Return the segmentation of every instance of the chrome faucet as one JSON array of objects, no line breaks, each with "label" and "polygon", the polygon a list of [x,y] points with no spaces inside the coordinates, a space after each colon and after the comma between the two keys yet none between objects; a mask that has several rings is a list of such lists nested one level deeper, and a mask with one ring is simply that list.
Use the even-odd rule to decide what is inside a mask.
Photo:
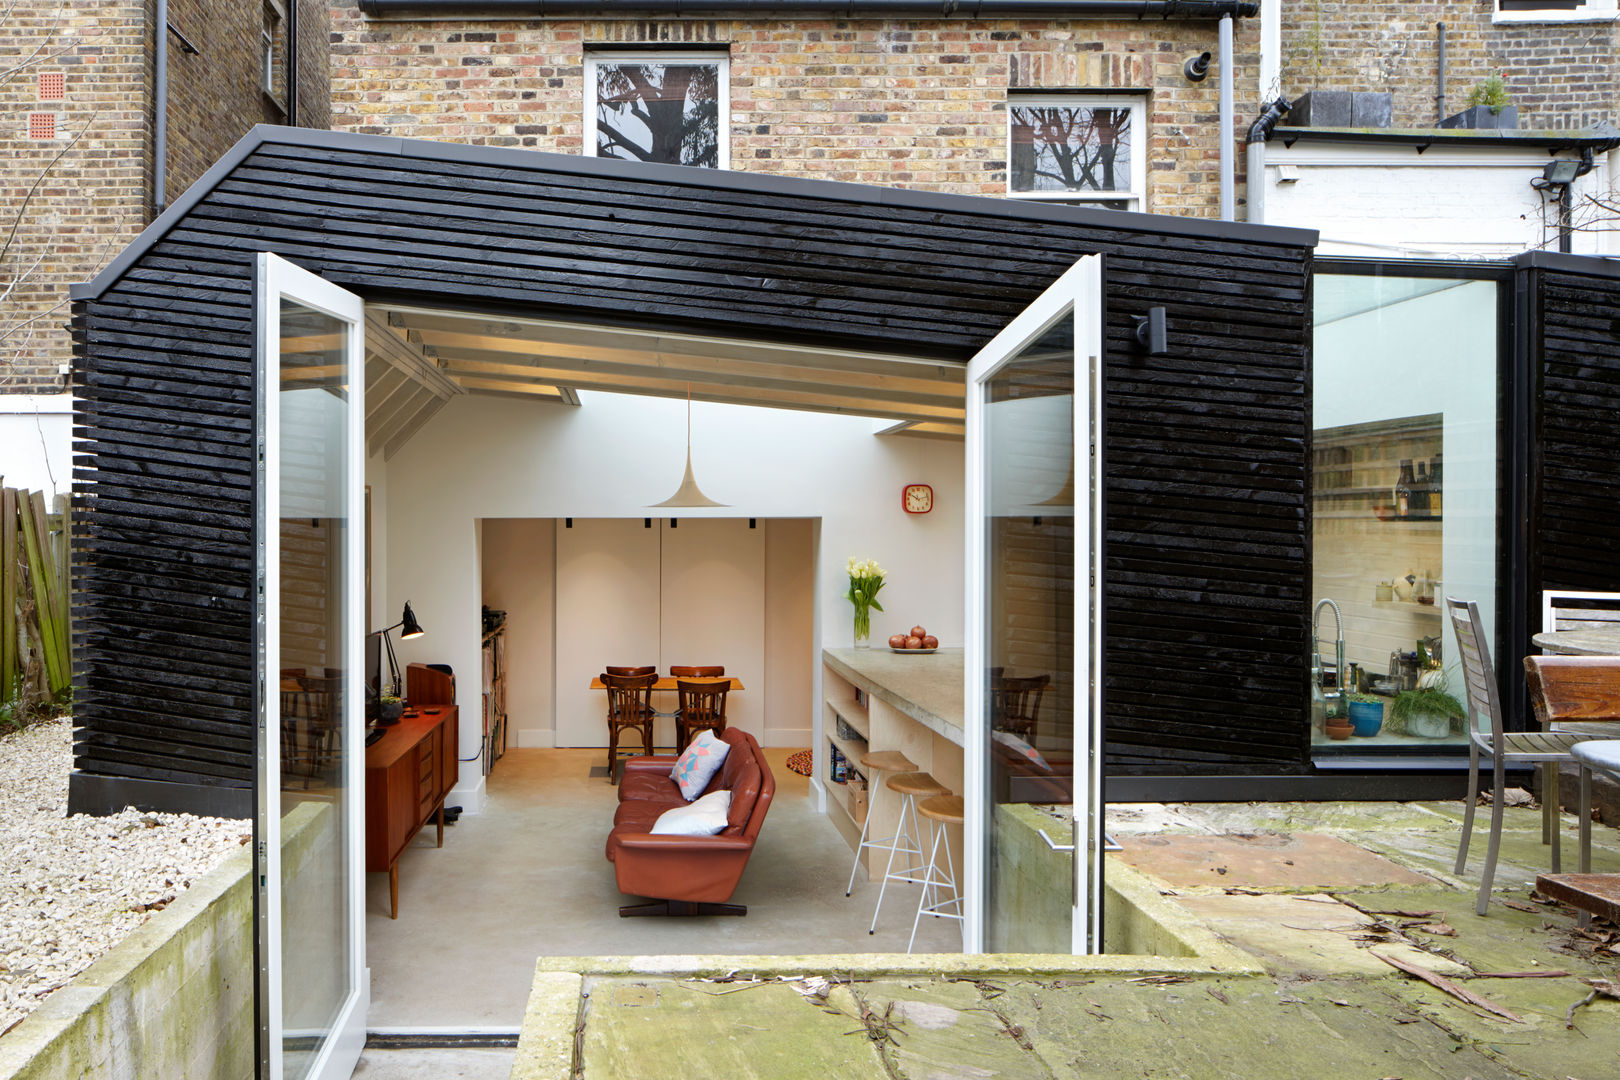
[{"label": "chrome faucet", "polygon": [[1336,688],[1340,694],[1346,693],[1344,664],[1345,650],[1342,623],[1342,615],[1336,602],[1330,598],[1324,598],[1315,605],[1312,624],[1314,657],[1313,670],[1318,685],[1320,685],[1324,666],[1321,657],[1319,627],[1320,613],[1324,606],[1330,608],[1334,614],[1336,627]]}]

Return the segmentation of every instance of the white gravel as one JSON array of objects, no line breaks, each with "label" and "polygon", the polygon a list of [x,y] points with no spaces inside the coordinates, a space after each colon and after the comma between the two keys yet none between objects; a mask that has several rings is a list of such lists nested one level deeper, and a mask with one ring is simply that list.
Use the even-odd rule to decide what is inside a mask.
[{"label": "white gravel", "polygon": [[251,836],[251,823],[244,820],[144,813],[131,809],[110,817],[66,816],[67,784],[71,763],[71,726],[66,720],[40,724],[0,739],[0,1035],[13,1026],[51,992],[61,987],[217,865]]}]

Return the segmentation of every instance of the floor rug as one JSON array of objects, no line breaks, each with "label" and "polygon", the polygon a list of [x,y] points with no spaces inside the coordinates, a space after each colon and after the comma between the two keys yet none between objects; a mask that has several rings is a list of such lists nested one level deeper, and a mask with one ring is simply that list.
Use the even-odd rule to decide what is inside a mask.
[{"label": "floor rug", "polygon": [[786,761],[787,768],[794,773],[807,777],[811,775],[813,770],[813,755],[811,750],[803,750],[791,754]]}]

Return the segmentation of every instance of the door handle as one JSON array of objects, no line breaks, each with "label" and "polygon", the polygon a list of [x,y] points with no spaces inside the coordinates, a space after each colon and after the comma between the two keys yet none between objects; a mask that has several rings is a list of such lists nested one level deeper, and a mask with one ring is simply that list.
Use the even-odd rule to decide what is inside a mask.
[{"label": "door handle", "polygon": [[1076,844],[1072,843],[1065,845],[1059,845],[1048,835],[1044,829],[1037,829],[1038,833],[1053,851],[1060,852],[1071,853],[1075,851]]}]

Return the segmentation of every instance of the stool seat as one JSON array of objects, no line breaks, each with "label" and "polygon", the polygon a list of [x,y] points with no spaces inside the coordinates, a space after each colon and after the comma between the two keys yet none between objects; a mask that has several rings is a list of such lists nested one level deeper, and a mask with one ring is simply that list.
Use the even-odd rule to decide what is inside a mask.
[{"label": "stool seat", "polygon": [[902,795],[917,797],[946,796],[951,794],[951,790],[937,782],[929,773],[917,771],[901,773],[887,777],[886,783],[889,788]]},{"label": "stool seat", "polygon": [[925,817],[947,824],[963,825],[964,821],[964,802],[962,796],[950,795],[928,797],[917,804],[917,810]]},{"label": "stool seat", "polygon": [[892,773],[909,773],[917,770],[917,765],[898,751],[868,751],[860,756],[859,764],[866,769]]}]

